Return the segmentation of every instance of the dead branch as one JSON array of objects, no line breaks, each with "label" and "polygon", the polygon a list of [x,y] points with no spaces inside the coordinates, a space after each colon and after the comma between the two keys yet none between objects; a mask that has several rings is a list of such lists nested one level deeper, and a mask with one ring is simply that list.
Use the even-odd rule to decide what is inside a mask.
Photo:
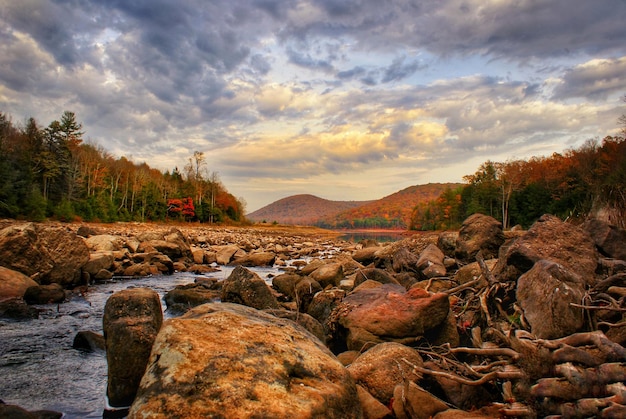
[{"label": "dead branch", "polygon": [[481,269],[482,274],[487,280],[490,285],[493,285],[498,283],[498,282],[493,275],[487,266],[482,255],[482,251],[480,251],[476,254],[475,258],[479,265]]},{"label": "dead branch", "polygon": [[414,369],[414,372],[436,376],[449,379],[458,383],[471,386],[478,386],[497,379],[504,379],[508,380],[515,379],[523,379],[525,376],[522,371],[518,370],[510,371],[502,371],[498,370],[482,375],[478,380],[469,380],[466,378],[448,372],[431,370],[411,363],[404,358],[401,359]]},{"label": "dead branch", "polygon": [[509,348],[477,348],[457,347],[455,348],[450,348],[449,352],[454,354],[461,353],[465,353],[473,355],[490,356],[506,356],[512,358],[513,362],[519,359],[520,355],[519,353]]},{"label": "dead branch", "polygon": [[626,348],[623,347],[607,338],[602,331],[595,331],[591,332],[585,332],[573,334],[562,338],[551,340],[536,340],[536,343],[549,349],[557,349],[564,345],[576,346],[595,345],[604,355],[607,361],[617,361],[626,360]]}]

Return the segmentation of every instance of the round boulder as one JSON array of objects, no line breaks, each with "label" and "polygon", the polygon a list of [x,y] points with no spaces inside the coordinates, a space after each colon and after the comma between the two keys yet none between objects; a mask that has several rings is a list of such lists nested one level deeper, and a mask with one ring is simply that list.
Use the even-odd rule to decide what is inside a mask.
[{"label": "round boulder", "polygon": [[149,364],[127,418],[213,417],[242,418],[262,417],[283,418],[305,417],[310,418],[362,418],[362,413],[354,381],[348,372],[320,341],[295,323],[245,306],[225,303],[209,303],[194,308],[181,317],[166,320],[155,342]]}]

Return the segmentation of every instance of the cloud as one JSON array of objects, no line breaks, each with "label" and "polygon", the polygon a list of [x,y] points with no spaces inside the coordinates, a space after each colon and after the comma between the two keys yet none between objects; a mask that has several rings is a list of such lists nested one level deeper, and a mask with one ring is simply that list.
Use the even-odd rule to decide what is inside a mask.
[{"label": "cloud", "polygon": [[610,59],[597,59],[586,62],[566,71],[559,84],[555,89],[554,98],[559,100],[578,97],[593,100],[606,100],[610,95],[623,94],[626,89],[626,55],[625,57]]}]

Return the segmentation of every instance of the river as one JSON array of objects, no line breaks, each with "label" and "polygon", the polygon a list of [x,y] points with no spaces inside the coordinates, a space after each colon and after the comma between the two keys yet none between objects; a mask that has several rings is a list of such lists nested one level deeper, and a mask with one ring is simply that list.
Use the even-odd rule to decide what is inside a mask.
[{"label": "river", "polygon": [[[177,285],[193,282],[199,276],[188,273],[177,273],[167,276],[156,276],[139,279],[123,279],[92,285],[84,296],[77,296],[62,304],[35,306],[42,311],[38,319],[17,322],[0,318],[0,399],[9,404],[15,404],[29,410],[48,409],[63,412],[65,419],[102,418],[106,400],[107,363],[105,353],[88,353],[73,349],[72,344],[77,332],[88,329],[102,334],[102,317],[106,301],[112,293],[131,287],[147,287],[156,290],[162,297]],[[271,276],[281,272],[276,268],[251,268],[269,283]],[[233,267],[221,267],[221,271],[205,275],[224,280],[230,273]],[[170,317],[166,311],[165,318]],[[162,299],[162,307],[166,307]]]}]

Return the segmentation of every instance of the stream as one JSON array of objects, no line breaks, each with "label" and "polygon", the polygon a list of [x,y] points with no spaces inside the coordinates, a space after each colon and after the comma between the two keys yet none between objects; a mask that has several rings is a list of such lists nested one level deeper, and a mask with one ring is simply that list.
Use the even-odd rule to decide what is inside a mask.
[{"label": "stream", "polygon": [[[192,282],[199,276],[226,279],[234,267],[220,267],[221,271],[204,275],[181,273],[165,276],[155,276],[144,278],[120,279],[92,285],[84,296],[75,296],[68,302],[58,305],[37,305],[40,312],[39,319],[24,321],[15,321],[0,319],[0,399],[6,403],[18,405],[28,410],[48,409],[63,412],[66,419],[93,418],[102,418],[106,402],[106,392],[107,370],[106,355],[102,352],[89,353],[73,349],[72,344],[78,331],[89,330],[102,334],[102,319],[105,303],[111,294],[130,287],[145,287],[153,289],[161,296],[163,309],[167,308],[162,297],[176,286]],[[282,273],[278,268],[249,268],[271,284],[271,276]],[[171,317],[165,311],[165,318]]]}]

